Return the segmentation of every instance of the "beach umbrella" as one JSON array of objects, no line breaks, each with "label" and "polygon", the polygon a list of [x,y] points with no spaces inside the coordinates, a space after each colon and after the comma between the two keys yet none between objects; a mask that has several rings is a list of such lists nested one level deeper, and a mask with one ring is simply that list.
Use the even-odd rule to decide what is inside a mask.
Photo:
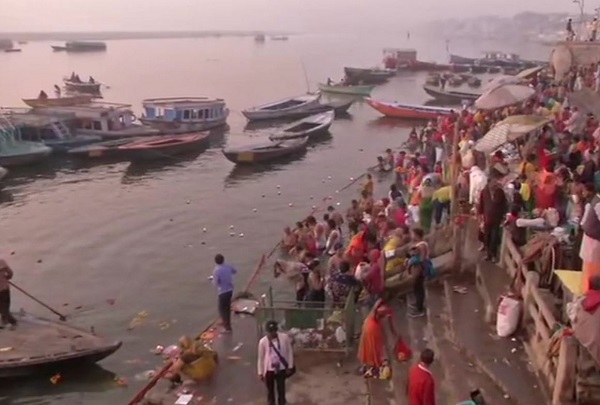
[{"label": "beach umbrella", "polygon": [[500,75],[495,77],[485,84],[483,89],[483,93],[487,92],[499,87],[510,84],[520,84],[524,81],[520,78],[512,75]]},{"label": "beach umbrella", "polygon": [[544,66],[535,66],[537,67],[533,67],[525,69],[519,72],[516,76],[518,78],[523,79],[527,79],[532,77],[541,71],[546,67]]},{"label": "beach umbrella", "polygon": [[474,149],[484,153],[490,153],[507,143],[515,140],[537,129],[551,121],[547,118],[534,115],[515,115],[509,117],[493,126],[481,139],[476,142]]},{"label": "beach umbrella", "polygon": [[501,108],[524,102],[535,94],[535,90],[528,86],[516,84],[505,84],[486,91],[475,101],[475,107],[479,109],[488,110],[492,110]]}]

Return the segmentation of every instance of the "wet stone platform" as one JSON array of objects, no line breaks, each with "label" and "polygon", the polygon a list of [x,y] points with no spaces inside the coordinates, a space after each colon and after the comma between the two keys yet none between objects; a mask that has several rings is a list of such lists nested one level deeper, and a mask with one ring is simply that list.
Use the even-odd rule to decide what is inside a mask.
[{"label": "wet stone platform", "polygon": [[[266,405],[266,388],[257,375],[256,363],[257,357],[258,332],[255,318],[248,315],[235,315],[233,319],[233,334],[217,334],[212,346],[219,354],[219,365],[216,373],[211,380],[201,384],[191,385],[185,384],[183,387],[168,391],[168,382],[162,381],[146,395],[146,404],[167,405],[174,404],[184,388],[195,395],[190,405],[207,404]],[[359,365],[354,354],[347,356],[343,354],[301,351],[295,354],[297,373],[288,380],[287,397],[289,405],[309,405],[394,404],[389,382],[380,380],[366,381],[358,372]]]}]

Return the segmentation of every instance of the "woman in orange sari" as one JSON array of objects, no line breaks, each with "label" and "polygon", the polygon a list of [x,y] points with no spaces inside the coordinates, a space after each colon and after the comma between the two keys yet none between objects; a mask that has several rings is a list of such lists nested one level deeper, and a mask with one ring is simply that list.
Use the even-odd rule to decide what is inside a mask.
[{"label": "woman in orange sari", "polygon": [[392,313],[391,308],[384,304],[380,299],[375,305],[368,317],[364,320],[358,351],[358,359],[362,365],[369,367],[379,368],[383,366],[386,359],[384,342],[383,321],[386,317],[391,317]]}]

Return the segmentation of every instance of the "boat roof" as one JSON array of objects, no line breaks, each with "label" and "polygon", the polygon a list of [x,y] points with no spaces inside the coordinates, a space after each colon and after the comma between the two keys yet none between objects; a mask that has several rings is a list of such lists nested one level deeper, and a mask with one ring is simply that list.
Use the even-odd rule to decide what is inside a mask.
[{"label": "boat roof", "polygon": [[213,104],[219,104],[224,103],[223,99],[216,98],[202,97],[166,97],[162,98],[156,98],[146,99],[142,101],[143,107],[151,107],[174,108],[188,108],[192,107],[205,106]]},{"label": "boat roof", "polygon": [[5,118],[15,127],[29,127],[42,128],[57,122],[74,118],[74,114],[65,114],[61,116],[36,113],[31,110],[23,109],[3,109],[2,112]]},{"label": "boat roof", "polygon": [[125,104],[105,102],[99,102],[95,101],[90,103],[72,106],[58,106],[46,107],[43,109],[47,111],[72,113],[93,112],[106,113],[114,111],[124,111],[131,110],[131,104]]}]

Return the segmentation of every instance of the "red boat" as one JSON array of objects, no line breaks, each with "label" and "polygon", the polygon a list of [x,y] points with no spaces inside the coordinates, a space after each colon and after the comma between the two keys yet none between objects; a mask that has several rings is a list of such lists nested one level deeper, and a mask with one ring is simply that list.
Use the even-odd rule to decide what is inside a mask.
[{"label": "red boat", "polygon": [[393,102],[393,103],[374,100],[370,98],[366,98],[366,102],[373,108],[382,114],[387,117],[420,120],[434,120],[441,116],[449,115],[453,110],[449,108],[429,106],[422,106],[405,104]]},{"label": "red boat", "polygon": [[162,136],[130,143],[118,147],[119,150],[132,160],[151,160],[169,158],[179,155],[183,155],[192,152],[208,145],[209,137],[209,133],[189,133],[191,134],[172,135]]}]

